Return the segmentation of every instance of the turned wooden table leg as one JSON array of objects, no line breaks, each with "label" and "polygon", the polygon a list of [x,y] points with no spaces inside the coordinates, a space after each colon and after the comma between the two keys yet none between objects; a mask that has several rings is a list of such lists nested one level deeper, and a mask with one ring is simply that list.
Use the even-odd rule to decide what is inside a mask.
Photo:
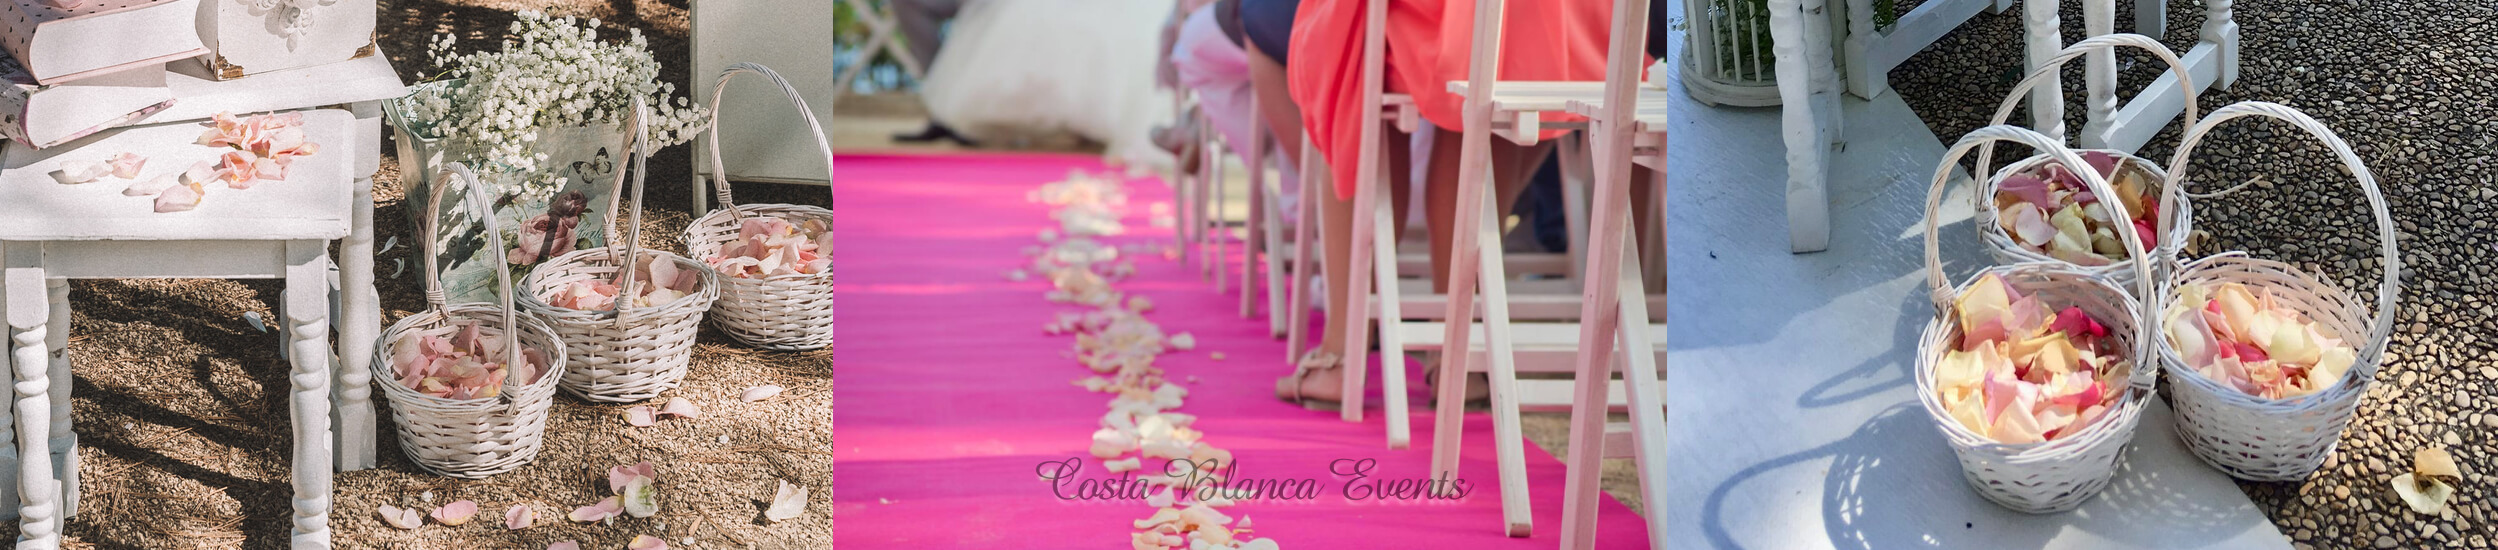
[{"label": "turned wooden table leg", "polygon": [[62,518],[75,517],[79,508],[80,494],[76,436],[72,424],[71,395],[74,383],[67,347],[72,325],[68,281],[55,279],[45,282],[49,311],[45,341],[49,355],[49,378],[58,384],[49,390],[51,422],[48,446],[54,468],[54,479],[60,480],[63,488]]},{"label": "turned wooden table leg", "polygon": [[331,548],[328,522],[332,482],[330,412],[331,351],[328,344],[327,243],[320,241],[289,241],[283,318],[288,330],[291,364],[290,411],[294,425],[292,461],[293,515],[292,547],[298,550]]},{"label": "turned wooden table leg", "polygon": [[331,418],[336,431],[336,467],[340,472],[373,468],[377,463],[376,413],[372,398],[370,363],[380,327],[380,314],[374,280],[374,238],[371,178],[358,178],[354,202],[352,232],[341,244],[339,289],[341,312],[335,322],[338,332],[338,366],[332,394],[334,408]]},{"label": "turned wooden table leg", "polygon": [[17,447],[21,460],[18,471],[21,502],[20,514],[21,532],[17,548],[21,550],[57,550],[61,531],[61,492],[48,448],[51,425],[50,376],[46,345],[49,317],[49,301],[45,287],[45,270],[32,260],[36,251],[23,247],[10,250],[10,266],[5,272],[12,364],[17,375],[15,408],[19,432]]},{"label": "turned wooden table leg", "polygon": [[[0,520],[15,520],[19,518],[20,500],[19,483],[0,483]],[[0,445],[0,476],[22,471],[18,448],[14,445]],[[15,415],[10,406],[0,406],[0,442],[16,442]],[[15,381],[13,354],[0,354],[0,381],[13,386]],[[0,311],[4,311],[9,302],[4,291],[0,291]]]}]

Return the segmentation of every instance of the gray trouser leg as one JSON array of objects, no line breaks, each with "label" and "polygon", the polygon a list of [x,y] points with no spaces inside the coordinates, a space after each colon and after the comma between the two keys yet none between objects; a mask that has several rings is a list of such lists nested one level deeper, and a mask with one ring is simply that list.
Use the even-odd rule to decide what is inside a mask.
[{"label": "gray trouser leg", "polygon": [[901,33],[907,42],[913,56],[924,66],[932,65],[942,43],[940,32],[942,25],[956,16],[967,0],[892,0],[891,4]]}]

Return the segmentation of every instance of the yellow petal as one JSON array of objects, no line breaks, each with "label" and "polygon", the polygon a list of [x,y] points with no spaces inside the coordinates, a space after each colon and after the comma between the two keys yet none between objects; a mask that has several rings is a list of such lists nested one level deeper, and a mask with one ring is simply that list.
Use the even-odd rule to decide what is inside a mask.
[{"label": "yellow petal", "polygon": [[2220,287],[2213,298],[2220,303],[2220,310],[2232,334],[2244,338],[2251,334],[2250,322],[2257,316],[2257,299],[2243,284],[2230,283]]},{"label": "yellow petal", "polygon": [[1955,305],[1963,333],[1971,331],[1974,326],[2008,317],[2011,300],[2003,282],[1992,273],[1986,273],[1958,298]]}]

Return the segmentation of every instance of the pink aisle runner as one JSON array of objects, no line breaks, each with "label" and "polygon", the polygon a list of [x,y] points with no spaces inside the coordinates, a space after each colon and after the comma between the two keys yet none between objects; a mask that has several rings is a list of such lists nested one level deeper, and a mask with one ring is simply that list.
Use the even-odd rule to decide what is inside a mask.
[{"label": "pink aisle runner", "polygon": [[[1074,170],[1103,171],[1091,157],[1045,155],[843,156],[838,161],[836,261],[838,279],[836,540],[838,548],[1129,549],[1133,523],[1155,511],[1141,500],[1065,500],[1038,474],[1044,463],[1082,459],[1081,481],[1114,478],[1086,453],[1110,397],[1070,384],[1093,373],[1067,357],[1073,337],[1046,335],[1041,326],[1075,306],[1047,301],[1045,277],[1010,282],[1007,271],[1028,264],[1023,252],[1052,221],[1048,206],[1027,201],[1025,194]],[[1377,494],[1428,477],[1432,419],[1415,372],[1412,449],[1387,450],[1377,397],[1364,423],[1351,423],[1274,399],[1272,381],[1286,371],[1284,344],[1266,335],[1266,320],[1238,317],[1236,294],[1218,294],[1190,268],[1156,255],[1138,259],[1136,276],[1115,284],[1122,292],[1150,297],[1157,307],[1146,315],[1170,334],[1192,333],[1196,348],[1169,351],[1156,363],[1192,391],[1180,412],[1197,415],[1206,443],[1233,451],[1240,478],[1315,484],[1308,498],[1244,500],[1222,512],[1252,519],[1255,537],[1275,539],[1283,549],[1396,548],[1556,548],[1564,466],[1531,444],[1527,447],[1536,536],[1515,539],[1502,536],[1490,417],[1469,414],[1460,477],[1473,491],[1461,500],[1382,498]],[[1150,226],[1147,206],[1172,200],[1158,179],[1130,181],[1129,234],[1109,243],[1170,243],[1170,230]],[[1603,499],[1598,548],[1646,548],[1648,539],[1637,516],[1609,497]],[[1331,474],[1363,460],[1373,460],[1367,477]]]}]

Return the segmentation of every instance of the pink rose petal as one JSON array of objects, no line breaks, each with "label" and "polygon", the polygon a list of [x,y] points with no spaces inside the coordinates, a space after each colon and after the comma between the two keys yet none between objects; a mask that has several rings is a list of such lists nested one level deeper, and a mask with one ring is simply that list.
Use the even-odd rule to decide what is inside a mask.
[{"label": "pink rose petal", "polygon": [[579,550],[579,542],[571,540],[557,542],[549,545],[546,550]]},{"label": "pink rose petal", "polygon": [[217,168],[217,163],[206,161],[200,161],[191,166],[180,175],[180,183],[194,185],[198,185],[222,178]]},{"label": "pink rose petal", "polygon": [[478,512],[478,504],[470,500],[459,500],[438,508],[432,512],[431,517],[442,524],[450,526],[458,526],[466,523]]},{"label": "pink rose petal", "polygon": [[2084,151],[2079,154],[2093,169],[2097,174],[2104,178],[2112,178],[2117,164],[2117,159],[2109,153],[2100,151]]},{"label": "pink rose petal", "polygon": [[2044,209],[2057,207],[2051,192],[2051,183],[2047,180],[2024,174],[2013,174],[2005,178],[1998,186],[1999,192],[2009,194],[2022,201]]},{"label": "pink rose petal", "polygon": [[536,515],[534,509],[524,504],[511,506],[506,512],[506,523],[507,529],[516,530],[523,529],[533,526]]},{"label": "pink rose petal", "polygon": [[638,535],[628,544],[628,550],[667,550],[669,547],[664,540],[646,535]]},{"label": "pink rose petal", "polygon": [[648,406],[636,406],[629,409],[625,412],[627,424],[637,427],[649,427],[655,425],[654,411]]},{"label": "pink rose petal", "polygon": [[116,155],[110,159],[108,163],[114,176],[124,179],[135,179],[146,163],[147,159],[133,153],[124,152]]},{"label": "pink rose petal", "polygon": [[194,209],[201,201],[202,195],[199,189],[193,186],[176,186],[165,189],[157,195],[154,204],[154,211],[158,213],[166,213],[188,211]]},{"label": "pink rose petal", "polygon": [[581,522],[599,522],[622,514],[624,510],[620,500],[614,496],[610,496],[594,505],[581,507],[570,513],[567,517],[570,521]]}]

